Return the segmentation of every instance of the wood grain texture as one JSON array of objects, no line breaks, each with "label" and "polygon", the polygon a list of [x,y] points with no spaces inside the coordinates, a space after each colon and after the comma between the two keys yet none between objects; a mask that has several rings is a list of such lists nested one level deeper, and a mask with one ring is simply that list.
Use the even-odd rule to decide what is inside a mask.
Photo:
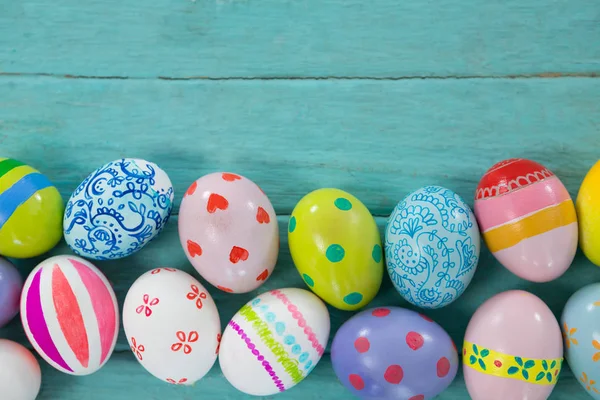
[{"label": "wood grain texture", "polygon": [[[205,398],[242,399],[246,397],[229,386],[222,374],[217,361],[210,374],[193,388],[185,389],[175,388],[150,376],[131,354],[121,326],[118,342],[115,353],[105,367],[95,374],[87,377],[72,377],[56,371],[43,361],[43,389],[39,399],[76,399],[103,400],[109,397],[115,400],[129,400],[133,386],[138,398],[161,399],[171,398],[184,399],[201,396]],[[121,310],[128,289],[137,278],[148,270],[163,266],[178,268],[192,274],[202,282],[213,297],[218,307],[223,328],[242,305],[259,294],[272,289],[286,287],[307,288],[297,272],[290,257],[287,239],[288,216],[279,216],[278,221],[281,235],[281,248],[277,265],[271,278],[257,290],[248,294],[231,295],[215,289],[199,276],[189,264],[179,243],[177,232],[177,217],[173,218],[159,237],[140,252],[126,259],[94,263],[105,273],[115,289]],[[478,268],[471,284],[463,295],[455,302],[441,309],[424,312],[447,330],[459,348],[462,346],[463,336],[470,318],[480,304],[493,295],[505,290],[518,289],[528,290],[543,299],[558,319],[569,296],[581,287],[583,282],[600,281],[600,269],[593,266],[580,252],[568,272],[558,280],[543,284],[535,284],[519,279],[495,261],[484,245]],[[285,399],[348,399],[348,394],[334,376],[328,354],[313,372],[295,389],[276,397]],[[386,273],[382,287],[378,295],[367,307],[396,306],[419,310],[399,297]],[[573,377],[569,369],[565,366],[552,399],[560,399],[568,392],[573,400],[585,400],[587,395]],[[31,349],[18,317],[7,327],[0,330],[0,336],[21,342]],[[460,373],[449,389],[440,396],[441,400],[465,400],[464,381]],[[336,330],[353,314],[328,307],[331,316],[332,332],[327,347],[327,355]],[[42,256],[35,259],[17,262],[24,277],[37,263],[46,257]],[[66,244],[62,243],[50,254],[70,254]],[[376,220],[382,236],[385,225],[385,219],[380,217]]]},{"label": "wood grain texture", "polygon": [[0,3],[0,72],[95,76],[152,77],[320,77],[493,76],[555,74],[590,74],[599,72],[600,48],[591,44],[600,36],[599,12],[596,0],[555,0],[547,3],[534,0],[506,0],[501,2],[452,0],[408,2],[389,0],[372,3],[359,0],[265,0],[257,2],[242,0],[159,0],[143,3],[132,0],[87,1],[84,6],[77,0],[38,0],[19,2],[5,0]]},{"label": "wood grain texture", "polygon": [[0,148],[3,156],[20,159],[45,173],[66,199],[88,174],[110,160],[122,157],[142,157],[159,164],[174,182],[177,208],[183,193],[194,180],[207,173],[222,170],[239,173],[257,182],[268,194],[278,214],[289,215],[300,197],[317,188],[335,186],[356,195],[375,215],[387,216],[404,195],[428,183],[450,187],[471,204],[480,176],[498,160],[522,156],[541,162],[558,175],[574,197],[585,173],[598,157],[598,128],[600,124],[600,80],[589,78],[488,80],[318,81],[249,81],[71,80],[43,77],[0,77]]}]

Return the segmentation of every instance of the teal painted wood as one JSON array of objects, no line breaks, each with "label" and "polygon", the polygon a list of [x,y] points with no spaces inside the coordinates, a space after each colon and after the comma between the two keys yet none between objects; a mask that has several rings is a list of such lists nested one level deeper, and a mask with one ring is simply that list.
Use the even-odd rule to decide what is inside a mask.
[{"label": "teal painted wood", "polygon": [[373,214],[387,216],[404,195],[425,184],[441,184],[453,189],[468,201],[472,199],[478,182],[485,170],[501,159],[524,156],[545,164],[563,180],[571,194],[575,195],[583,175],[598,157],[598,127],[600,123],[600,80],[591,78],[498,80],[494,79],[373,81],[250,81],[70,80],[44,77],[0,77],[0,147],[2,155],[20,159],[46,172],[66,199],[88,174],[111,159],[122,157],[142,157],[158,163],[171,176],[178,200],[195,179],[209,172],[227,170],[245,175],[260,184],[271,199],[278,214],[289,214],[298,200],[309,192],[320,187],[337,186],[352,193],[364,202]]},{"label": "teal painted wood", "polygon": [[[122,327],[115,353],[105,367],[97,373],[87,377],[74,377],[60,373],[41,360],[43,370],[43,389],[39,399],[76,399],[103,400],[107,398],[129,400],[133,392],[136,399],[184,399],[200,396],[211,398],[242,399],[247,398],[229,385],[223,376],[217,363],[207,377],[199,382],[192,388],[175,388],[154,378],[145,371],[130,352]],[[138,276],[151,269],[163,266],[179,268],[199,278],[213,297],[219,310],[223,328],[241,306],[258,294],[271,289],[286,287],[307,288],[297,272],[290,257],[287,240],[287,228],[288,216],[279,216],[278,221],[281,234],[281,250],[277,265],[271,278],[260,288],[254,292],[240,295],[229,295],[210,286],[198,275],[187,261],[179,242],[177,231],[177,216],[171,220],[162,235],[140,252],[126,259],[116,261],[96,262],[114,286],[121,308],[128,289]],[[512,289],[528,290],[542,298],[559,319],[563,307],[570,295],[587,282],[600,281],[600,269],[594,266],[579,252],[568,272],[558,280],[544,284],[535,284],[521,280],[499,265],[484,246],[476,274],[466,292],[455,302],[444,308],[424,312],[448,331],[460,349],[465,330],[471,316],[480,304],[493,295],[502,291]],[[327,348],[327,355],[309,377],[294,389],[276,397],[291,400],[328,398],[348,400],[348,394],[333,373],[328,355],[332,339],[340,325],[354,313],[329,308],[333,330]],[[572,400],[584,400],[588,397],[566,366],[551,399],[562,399],[567,392]],[[417,310],[401,298],[394,289],[386,274],[382,287],[378,295],[368,307],[385,306],[399,306]],[[0,337],[18,341],[31,348],[24,335],[20,321],[17,317],[8,327],[0,330]],[[461,400],[467,398],[462,373],[456,378],[451,387],[440,396],[441,400]],[[24,277],[44,256],[35,259],[17,262]],[[62,242],[51,255],[70,253]],[[382,235],[386,219],[379,216],[376,220]]]},{"label": "teal painted wood", "polygon": [[371,3],[358,0],[277,0],[247,1],[237,0],[159,0],[143,3],[132,0],[81,1],[73,0],[40,0],[24,2],[1,0],[0,5],[0,72],[69,75],[136,77],[265,77],[269,76],[320,77],[491,76],[552,73],[599,73],[600,47],[589,44],[600,36],[597,0],[559,0],[548,3],[535,0],[473,1],[450,0],[417,2],[388,0]]}]

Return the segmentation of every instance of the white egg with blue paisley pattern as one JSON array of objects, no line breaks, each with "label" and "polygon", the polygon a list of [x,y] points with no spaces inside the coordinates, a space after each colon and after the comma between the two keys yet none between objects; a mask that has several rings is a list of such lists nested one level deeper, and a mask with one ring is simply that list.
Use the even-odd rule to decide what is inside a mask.
[{"label": "white egg with blue paisley pattern", "polygon": [[169,219],[173,207],[174,193],[172,184],[167,174],[154,163],[139,159],[126,158],[109,162],[93,172],[79,185],[70,198],[67,204],[63,223],[65,240],[74,253],[86,258],[100,260],[117,259],[125,257],[139,251],[160,233]]},{"label": "white egg with blue paisley pattern", "polygon": [[411,193],[398,203],[388,221],[385,233],[385,249],[387,270],[396,289],[404,299],[416,306],[427,309],[441,308],[455,301],[465,290],[474,275],[479,258],[481,240],[477,221],[472,211],[462,198],[451,190],[438,186],[425,186]]}]

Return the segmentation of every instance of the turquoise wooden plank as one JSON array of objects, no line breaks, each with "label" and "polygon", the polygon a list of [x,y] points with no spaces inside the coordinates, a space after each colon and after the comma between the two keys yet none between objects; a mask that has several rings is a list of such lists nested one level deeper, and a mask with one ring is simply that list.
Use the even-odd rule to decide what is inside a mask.
[{"label": "turquoise wooden plank", "polygon": [[[224,378],[217,363],[209,376],[190,389],[176,389],[150,376],[130,353],[124,333],[121,327],[116,351],[109,363],[98,373],[82,379],[60,373],[42,361],[43,371],[43,388],[40,399],[74,399],[78,398],[95,399],[129,399],[133,387],[138,398],[185,398],[194,394],[214,398],[241,399],[246,397],[231,387]],[[289,253],[286,230],[289,217],[281,215],[278,219],[281,235],[281,249],[278,263],[271,278],[260,288],[248,294],[232,295],[216,290],[210,286],[196,273],[188,262],[180,246],[177,231],[177,217],[172,219],[161,236],[141,251],[126,259],[95,263],[101,268],[113,285],[121,308],[128,289],[138,276],[149,270],[162,266],[179,268],[199,278],[214,298],[220,313],[223,328],[242,305],[264,291],[285,287],[307,288],[296,271]],[[464,334],[470,318],[478,306],[488,298],[504,290],[519,289],[531,291],[545,301],[558,319],[569,296],[584,284],[600,280],[600,269],[593,266],[580,252],[568,272],[558,280],[543,284],[534,284],[517,278],[497,263],[484,246],[477,271],[470,286],[458,300],[444,308],[425,312],[447,330],[460,349]],[[277,397],[287,399],[324,398],[322,393],[327,393],[327,399],[347,399],[348,394],[337,381],[327,357],[300,387]],[[378,297],[366,307],[389,306],[399,306],[417,310],[401,298],[394,289],[386,274]],[[560,399],[560,394],[570,393],[574,400],[585,399],[587,395],[572,376],[569,368],[565,367],[553,398]],[[7,327],[0,330],[0,337],[18,341],[30,348],[18,317]],[[327,347],[328,354],[333,336],[341,324],[353,314],[328,307],[331,315],[332,331]],[[462,376],[458,376],[451,387],[440,399],[464,400],[465,392]],[[34,266],[46,256],[30,260],[22,260],[17,263],[24,278]],[[66,254],[69,250],[62,242],[51,254]],[[376,220],[382,236],[386,218],[379,216]]]},{"label": "turquoise wooden plank", "polygon": [[473,198],[476,185],[486,169],[501,159],[521,156],[534,159],[552,169],[564,182],[572,195],[576,194],[581,176],[598,158],[598,127],[600,123],[600,80],[591,78],[545,79],[510,79],[363,81],[248,81],[72,80],[43,77],[0,77],[0,148],[2,155],[23,160],[47,174],[66,198],[89,173],[111,159],[122,157],[142,157],[158,163],[170,175],[175,187],[176,205],[191,182],[210,171],[227,170],[245,175],[259,184],[269,196],[278,214],[289,214],[298,200],[312,190],[320,187],[337,186],[352,193],[364,202],[373,214],[386,216],[405,194],[425,184],[446,185],[468,200]]},{"label": "turquoise wooden plank", "polygon": [[507,0],[499,2],[446,0],[417,2],[386,0],[371,4],[360,0],[265,0],[256,2],[229,0],[206,1],[184,0],[159,0],[142,4],[133,0],[80,1],[72,0],[38,0],[23,2],[1,0],[0,6],[0,72],[96,76],[141,77],[332,77],[497,76],[554,73],[590,74],[599,72],[600,48],[589,43],[600,36],[597,0],[557,0],[549,3],[532,0]]}]

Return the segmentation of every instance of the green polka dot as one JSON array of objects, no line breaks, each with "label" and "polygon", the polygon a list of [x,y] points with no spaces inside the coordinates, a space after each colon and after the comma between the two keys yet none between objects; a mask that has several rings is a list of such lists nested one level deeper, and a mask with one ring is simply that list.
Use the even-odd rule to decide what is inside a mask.
[{"label": "green polka dot", "polygon": [[376,263],[379,263],[381,261],[382,257],[382,249],[380,245],[378,244],[376,244],[373,249],[372,253],[372,257]]},{"label": "green polka dot", "polygon": [[329,261],[334,263],[339,262],[344,258],[345,254],[343,247],[337,244],[332,244],[327,248],[326,252],[326,256]]},{"label": "green polka dot", "polygon": [[363,298],[362,294],[358,292],[354,292],[345,296],[343,300],[346,304],[353,305],[355,305],[361,302]]},{"label": "green polka dot", "polygon": [[352,208],[352,204],[348,199],[344,198],[337,198],[334,202],[335,206],[339,209],[343,211],[347,211],[351,209]]},{"label": "green polka dot", "polygon": [[290,219],[289,224],[289,231],[290,233],[294,232],[294,231],[296,227],[296,219],[293,215]]},{"label": "green polka dot", "polygon": [[312,278],[308,275],[307,274],[303,274],[303,278],[307,284],[311,287],[315,286],[314,285],[314,282]]}]

